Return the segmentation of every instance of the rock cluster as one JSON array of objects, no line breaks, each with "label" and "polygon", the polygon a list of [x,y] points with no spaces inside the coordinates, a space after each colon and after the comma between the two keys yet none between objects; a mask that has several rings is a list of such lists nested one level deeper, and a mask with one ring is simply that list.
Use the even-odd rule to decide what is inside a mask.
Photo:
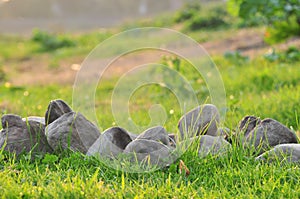
[{"label": "rock cluster", "polygon": [[63,100],[54,100],[50,102],[45,117],[28,117],[22,119],[20,116],[8,114],[1,117],[3,129],[0,132],[0,147],[19,156],[22,152],[45,153],[51,153],[56,150],[63,150],[68,149],[90,155],[95,155],[111,159],[117,158],[121,155],[126,155],[130,157],[130,161],[136,161],[140,163],[150,163],[154,165],[165,166],[175,160],[179,148],[187,145],[196,144],[199,157],[205,157],[208,155],[216,155],[220,156],[229,152],[232,147],[228,139],[229,135],[234,135],[238,145],[250,150],[255,151],[259,156],[255,159],[265,161],[274,161],[274,159],[278,159],[282,161],[296,162],[300,161],[300,145],[297,136],[285,126],[273,119],[266,119],[262,120],[254,116],[246,116],[241,120],[235,133],[231,132],[227,127],[220,127],[220,116],[218,110],[214,105],[208,104],[198,106],[181,117],[178,123],[179,136],[172,134],[168,134],[165,128],[158,126],[148,129],[138,135],[131,133],[120,127],[112,127],[101,133],[95,125],[89,121],[80,112],[74,112]]},{"label": "rock cluster", "polygon": [[298,143],[297,136],[293,132],[283,125],[277,121],[269,118],[262,120],[253,116],[247,116],[241,121],[239,127],[240,133],[245,133],[242,137],[242,141],[244,146],[248,148],[252,148],[260,154],[267,151],[273,147],[280,144],[293,143]]}]

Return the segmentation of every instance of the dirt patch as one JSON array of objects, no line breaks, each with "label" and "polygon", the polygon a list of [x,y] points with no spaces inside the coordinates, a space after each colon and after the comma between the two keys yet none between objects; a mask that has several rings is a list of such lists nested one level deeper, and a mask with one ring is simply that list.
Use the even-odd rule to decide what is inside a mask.
[{"label": "dirt patch", "polygon": [[[49,57],[45,56],[40,56],[38,57],[34,57],[21,61],[14,67],[10,67],[11,63],[5,63],[5,72],[9,75],[10,79],[9,81],[14,85],[40,85],[53,84],[72,85],[74,82],[80,65],[83,61],[85,57],[68,58],[60,62],[58,68],[49,67]],[[272,48],[263,41],[264,30],[260,29],[242,29],[235,34],[225,39],[200,43],[210,55],[222,55],[226,52],[231,51],[239,51],[244,55],[248,56],[251,58],[265,53]],[[168,53],[159,51],[149,50],[150,51],[140,53],[138,52],[124,56],[114,62],[105,73],[106,77],[121,75],[128,71],[132,68],[147,63],[159,62],[164,55],[168,55]],[[274,48],[283,50],[292,45],[300,48],[300,38],[293,38],[284,43],[273,46]]]}]

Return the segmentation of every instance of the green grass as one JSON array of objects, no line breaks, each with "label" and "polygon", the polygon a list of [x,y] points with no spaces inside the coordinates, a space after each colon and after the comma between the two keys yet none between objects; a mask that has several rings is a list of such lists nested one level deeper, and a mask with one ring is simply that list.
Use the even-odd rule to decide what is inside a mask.
[{"label": "green grass", "polygon": [[253,157],[246,157],[243,149],[237,147],[224,157],[209,157],[202,159],[198,157],[193,150],[189,150],[181,158],[190,170],[190,175],[180,174],[178,168],[178,161],[168,168],[151,173],[134,174],[130,173],[125,173],[111,169],[96,159],[91,157],[86,157],[78,153],[66,153],[55,155],[48,155],[31,160],[25,155],[18,160],[6,154],[0,153],[1,164],[0,166],[1,170],[0,174],[2,181],[0,187],[1,194],[3,198],[112,198],[196,198],[227,198],[231,197],[246,198],[298,198],[300,189],[298,185],[299,177],[299,165],[262,164],[255,162]]},{"label": "green grass", "polygon": [[[270,164],[263,164],[254,161],[255,156],[250,156],[238,146],[234,146],[234,150],[222,158],[211,157],[200,159],[192,149],[181,157],[192,173],[187,177],[178,173],[178,162],[165,169],[153,173],[133,174],[116,171],[93,158],[89,158],[77,153],[67,153],[53,155],[39,156],[34,160],[30,160],[29,156],[25,155],[18,159],[0,152],[0,174],[1,178],[0,195],[4,198],[90,198],[109,197],[113,196],[117,198],[163,198],[215,198],[219,197],[258,198],[298,198],[300,191],[298,184],[299,178],[299,165],[290,164],[282,165],[278,163]],[[256,115],[263,118],[268,117],[274,118],[291,128],[299,131],[300,97],[300,63],[269,62],[262,56],[242,63],[219,56],[214,58],[224,81],[227,95],[228,110],[225,125],[232,129],[236,127],[239,120],[246,115]],[[48,102],[52,99],[61,98],[72,104],[72,90],[71,86],[50,85],[45,87],[33,86],[16,87],[3,84],[0,87],[2,113],[15,113],[23,116],[36,115],[44,115]],[[170,115],[165,127],[172,132],[176,132],[176,125],[180,115],[179,107],[172,94],[159,86],[151,86],[139,89],[131,98],[132,117],[137,123],[146,124],[149,120],[147,111],[150,104],[161,102],[167,110],[174,109],[174,114]],[[96,97],[96,108],[99,122],[103,129],[110,127],[114,121],[110,107],[110,99],[116,80],[105,80],[97,90]],[[199,99],[207,94],[204,83],[196,81],[198,77],[190,67],[183,62],[179,69],[191,82],[194,89],[199,91]]]},{"label": "green grass", "polygon": [[2,69],[2,65],[8,64],[11,66],[15,66],[20,62],[25,61],[31,59],[44,59],[45,64],[48,64],[49,68],[54,68],[59,67],[61,61],[66,59],[79,58],[83,60],[86,55],[97,45],[104,40],[108,38],[114,34],[114,30],[100,30],[89,33],[81,34],[67,34],[59,35],[59,37],[55,34],[49,34],[49,37],[55,40],[57,38],[63,38],[72,41],[73,45],[69,46],[63,46],[59,48],[51,50],[47,49],[52,47],[45,47],[43,42],[39,42],[33,41],[34,35],[36,34],[35,31],[28,37],[23,37],[16,35],[0,35],[0,69]]},{"label": "green grass", "polygon": [[[299,164],[281,164],[277,162],[270,164],[265,164],[255,161],[255,156],[250,154],[239,146],[233,145],[233,149],[226,155],[221,157],[199,158],[192,147],[181,158],[192,173],[188,176],[179,173],[178,160],[168,168],[149,173],[126,173],[112,169],[95,158],[67,151],[50,155],[37,155],[33,160],[29,153],[17,158],[0,150],[0,198],[158,198],[300,198],[299,178],[300,172]],[[291,129],[300,132],[300,61],[286,62],[279,60],[271,63],[261,55],[249,60],[241,60],[234,57],[229,59],[220,55],[213,57],[223,79],[226,91],[227,109],[225,125],[234,131],[240,119],[246,115],[254,115],[264,118],[268,117],[276,119]],[[40,51],[40,44],[33,41],[29,38],[17,36],[0,36],[0,66],[9,64],[16,66],[24,60],[34,58],[48,62],[51,67],[59,66],[60,62],[72,58],[83,58],[100,42],[112,35],[115,30],[110,30],[75,35],[67,34],[63,36],[74,41],[75,46],[59,48],[50,52]],[[72,100],[72,85],[16,86],[4,81],[0,83],[0,107],[1,115],[8,113],[15,113],[24,117],[33,115],[44,116],[49,100],[60,98],[71,104]],[[168,132],[178,133],[177,126],[178,120],[181,116],[180,107],[174,95],[165,88],[158,85],[152,85],[139,88],[130,98],[129,105],[132,120],[138,124],[146,126],[150,121],[148,111],[152,104],[161,103],[165,109],[168,117],[165,126]],[[102,129],[110,128],[115,123],[110,104],[115,85],[118,79],[115,77],[111,79],[104,79],[96,90],[96,99],[95,104],[98,121]],[[189,81],[197,95],[198,100],[202,103],[210,103],[209,93],[203,78],[187,63],[181,62],[173,67]],[[225,38],[237,32],[236,27],[217,30],[205,30],[187,31],[186,33],[200,42]],[[171,25],[175,22],[169,19],[155,22],[153,26],[166,26]],[[133,24],[128,24],[122,28],[151,25],[152,21]],[[161,60],[162,63],[169,64],[168,60]]]}]

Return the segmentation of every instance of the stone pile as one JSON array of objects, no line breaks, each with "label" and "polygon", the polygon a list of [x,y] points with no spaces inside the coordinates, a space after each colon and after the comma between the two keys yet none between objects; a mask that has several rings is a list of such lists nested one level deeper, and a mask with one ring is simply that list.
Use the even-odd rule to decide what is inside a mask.
[{"label": "stone pile", "polygon": [[33,117],[21,118],[20,116],[9,114],[2,116],[1,120],[3,129],[0,132],[0,148],[16,154],[17,156],[24,152],[39,153],[52,153],[57,150],[68,150],[77,151],[87,155],[95,155],[108,158],[117,158],[121,155],[131,155],[131,161],[144,162],[149,162],[155,165],[164,166],[171,161],[175,161],[178,148],[183,148],[196,143],[199,157],[205,157],[208,155],[216,155],[221,156],[229,152],[232,148],[230,143],[233,139],[246,150],[253,151],[258,155],[257,160],[273,162],[275,160],[291,162],[300,162],[300,147],[297,136],[293,132],[276,120],[267,118],[262,120],[254,116],[247,116],[242,119],[234,133],[225,127],[219,127],[220,121],[220,116],[218,110],[214,105],[208,104],[198,106],[181,117],[178,124],[179,135],[168,134],[165,128],[158,126],[148,129],[138,135],[130,132],[120,127],[112,127],[101,133],[95,125],[89,121],[79,112],[74,112],[63,100],[54,100],[50,102],[45,117]]}]

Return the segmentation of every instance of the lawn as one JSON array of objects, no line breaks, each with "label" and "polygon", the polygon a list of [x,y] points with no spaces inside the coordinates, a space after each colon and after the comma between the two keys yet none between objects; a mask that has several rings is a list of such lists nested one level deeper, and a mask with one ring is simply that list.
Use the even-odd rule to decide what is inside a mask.
[{"label": "lawn", "polygon": [[[25,154],[18,158],[0,149],[0,197],[5,198],[300,198],[300,171],[299,164],[282,164],[278,162],[268,164],[255,161],[255,156],[251,155],[240,146],[233,143],[232,150],[226,155],[200,158],[193,147],[188,150],[173,164],[169,167],[149,173],[128,173],[112,169],[96,158],[86,156],[77,152],[66,151],[32,157],[31,154]],[[246,115],[253,115],[263,118],[275,118],[300,136],[300,54],[291,58],[286,49],[282,49],[275,45],[277,54],[266,55],[260,52],[248,57],[246,52],[218,52],[211,55],[222,77],[226,91],[226,117],[223,125],[229,128],[234,132],[239,121]],[[66,82],[52,82],[48,84],[39,84],[33,81],[28,84],[21,84],[17,79],[22,70],[31,71],[25,63],[34,63],[41,68],[37,76],[46,73],[57,74],[64,71],[63,65],[71,65],[75,62],[81,62],[85,57],[98,43],[120,31],[129,27],[144,25],[157,25],[158,19],[155,23],[143,21],[125,25],[117,29],[78,34],[67,33],[58,37],[49,34],[51,38],[70,41],[73,45],[55,49],[33,39],[38,32],[29,37],[0,35],[0,69],[4,71],[3,76],[0,80],[0,106],[1,116],[8,113],[18,114],[24,117],[33,115],[44,116],[49,101],[53,99],[62,99],[72,105],[72,78]],[[138,124],[145,125],[149,123],[148,109],[154,104],[160,103],[165,109],[167,114],[167,120],[164,126],[169,132],[178,133],[177,123],[181,115],[179,104],[172,93],[159,85],[152,85],[139,88],[130,98],[130,111],[132,119]],[[103,80],[96,90],[95,99],[97,118],[103,130],[116,124],[109,104],[118,77],[111,77]],[[234,26],[221,26],[217,29],[191,30],[183,27],[183,31],[199,42],[219,42],[231,38],[238,37],[239,33],[251,31],[260,33],[264,26],[242,28]],[[195,72],[188,63],[182,61],[178,63],[171,57],[160,58],[159,62],[173,68],[187,78],[201,103],[210,103],[209,92],[202,77]],[[179,171],[179,160],[183,161],[190,171],[189,176]],[[281,56],[281,59],[271,59],[271,55]],[[273,46],[266,46],[269,50]]]}]

